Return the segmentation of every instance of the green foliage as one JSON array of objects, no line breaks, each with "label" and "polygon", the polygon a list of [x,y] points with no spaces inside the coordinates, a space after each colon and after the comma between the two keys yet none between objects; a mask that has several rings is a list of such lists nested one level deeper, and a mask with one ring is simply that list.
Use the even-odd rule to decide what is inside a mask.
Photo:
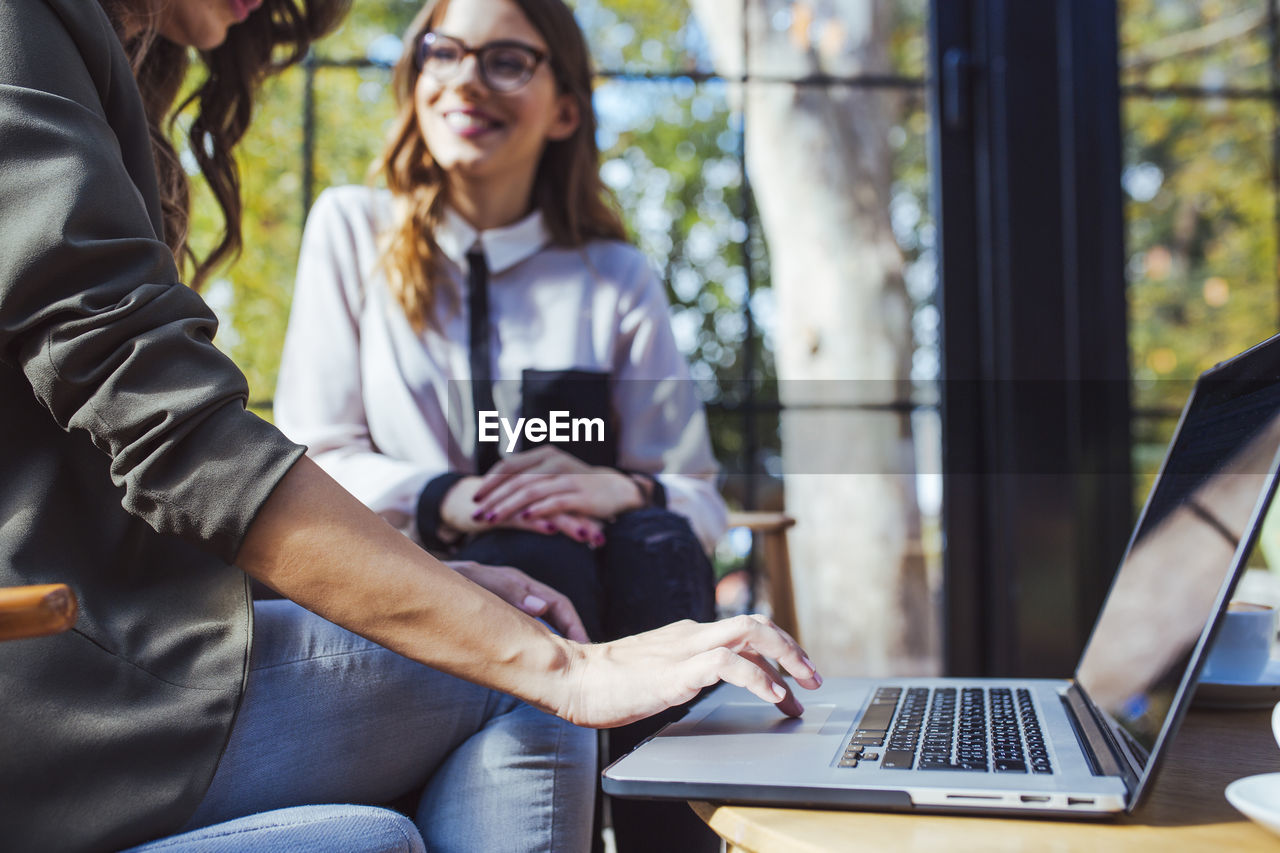
[{"label": "green foliage", "polygon": [[[206,286],[205,295],[223,322],[217,341],[234,358],[249,378],[252,399],[268,404],[273,395],[280,352],[286,326],[303,223],[305,175],[303,106],[307,70],[299,67],[267,81],[255,105],[254,122],[236,154],[242,178],[244,250],[240,258]],[[363,182],[380,143],[392,109],[386,68],[337,68],[320,66],[315,69],[315,130],[314,193],[331,185]],[[418,3],[402,0],[362,0],[341,30],[324,43],[322,55],[362,58],[367,47],[376,43],[379,37],[398,43],[400,31],[417,11]],[[196,180],[192,230],[198,251],[210,245],[222,222],[203,182]]]},{"label": "green foliage", "polygon": [[[1155,98],[1133,93],[1124,100],[1131,352],[1139,405],[1178,405],[1184,386],[1154,380],[1189,379],[1219,360],[1274,333],[1279,310],[1276,282],[1276,203],[1274,181],[1274,109],[1264,91],[1253,97],[1227,98],[1212,94],[1218,88],[1246,89],[1266,82],[1266,32],[1259,26],[1247,31],[1214,29],[1252,15],[1262,23],[1262,4],[1174,2],[1170,0],[1123,0],[1121,22],[1123,82],[1131,86],[1157,87],[1178,84],[1206,87],[1207,93]],[[1218,32],[1237,33],[1221,42],[1198,38]]]},{"label": "green foliage", "polygon": [[[1264,89],[1270,82],[1267,67],[1266,5],[1262,3],[1173,0],[1120,0],[1122,85],[1132,88],[1123,100],[1130,352],[1135,408],[1159,413],[1134,420],[1135,500],[1144,499],[1192,378],[1216,362],[1275,333],[1280,312],[1280,292],[1277,288],[1277,206],[1275,180],[1275,107]],[[1153,98],[1149,90],[1173,86],[1195,87],[1205,91]],[[1236,90],[1235,98],[1215,93],[1224,89]]]},{"label": "green foliage", "polygon": [[371,47],[388,36],[398,41],[423,4],[422,0],[357,0],[353,5],[352,12],[339,30],[316,46],[316,55],[322,59],[346,61],[355,58],[366,58]]},{"label": "green foliage", "polygon": [[1124,83],[1152,86],[1264,87],[1268,84],[1267,3],[1260,0],[1119,0],[1119,24]]},{"label": "green foliage", "polygon": [[[239,260],[208,283],[204,294],[219,316],[222,325],[216,342],[234,358],[249,378],[252,400],[269,399],[273,393],[279,354],[287,319],[302,222],[302,127],[295,117],[302,98],[303,71],[297,68],[268,82],[259,98],[255,125],[237,153],[242,180],[244,252]],[[203,181],[196,181],[192,229],[193,243],[200,252],[213,242],[210,238],[221,228],[221,216]]]},{"label": "green foliage", "polygon": [[1148,198],[1149,187],[1133,186],[1127,205],[1131,351],[1139,405],[1179,405],[1181,386],[1152,380],[1189,379],[1217,361],[1274,333],[1277,316],[1275,198],[1271,177],[1271,106],[1256,102],[1130,99],[1125,105],[1129,132],[1126,148],[1130,176],[1146,173],[1153,185],[1159,174],[1160,188]]}]

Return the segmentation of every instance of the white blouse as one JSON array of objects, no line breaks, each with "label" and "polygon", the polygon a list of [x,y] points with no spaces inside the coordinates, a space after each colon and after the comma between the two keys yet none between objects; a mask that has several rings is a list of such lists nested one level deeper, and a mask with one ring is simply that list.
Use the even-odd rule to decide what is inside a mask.
[{"label": "white blouse", "polygon": [[415,333],[378,269],[378,234],[391,223],[391,193],[354,186],[325,190],[317,200],[306,224],[275,400],[275,422],[292,439],[308,446],[308,454],[355,496],[420,543],[415,514],[419,495],[430,479],[450,471],[472,472],[476,436],[468,397],[459,398],[459,380],[469,380],[466,253],[479,244],[489,265],[490,358],[496,402],[504,414],[517,411],[519,400],[509,399],[524,369],[597,371],[610,374],[619,468],[654,474],[665,488],[670,509],[685,516],[708,551],[726,530],[726,508],[716,488],[718,467],[711,452],[705,412],[672,335],[665,292],[641,252],[626,243],[598,240],[577,248],[553,247],[539,212],[508,227],[479,232],[450,210],[435,236],[455,291],[436,300],[437,327]]}]

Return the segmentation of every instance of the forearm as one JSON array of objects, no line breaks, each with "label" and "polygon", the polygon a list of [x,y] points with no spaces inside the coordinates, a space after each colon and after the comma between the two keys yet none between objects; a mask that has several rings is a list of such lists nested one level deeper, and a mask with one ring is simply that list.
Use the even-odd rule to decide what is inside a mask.
[{"label": "forearm", "polygon": [[438,475],[428,466],[416,462],[400,459],[369,449],[367,442],[359,441],[343,446],[318,447],[306,437],[299,437],[299,441],[308,446],[307,455],[342,488],[402,533],[421,545],[430,547],[433,541],[428,531],[420,531],[417,519],[418,503],[424,487]]},{"label": "forearm", "polygon": [[358,502],[305,457],[280,482],[254,521],[238,555],[237,564],[248,573],[312,611],[405,656],[470,681],[511,693],[541,708],[554,710],[563,706],[564,675],[572,662],[573,644],[554,636],[544,626],[441,564]]}]

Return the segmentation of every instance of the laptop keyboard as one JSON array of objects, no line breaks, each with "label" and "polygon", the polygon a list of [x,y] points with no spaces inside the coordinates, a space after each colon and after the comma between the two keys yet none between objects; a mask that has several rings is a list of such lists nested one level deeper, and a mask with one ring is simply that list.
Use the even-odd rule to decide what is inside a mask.
[{"label": "laptop keyboard", "polygon": [[992,772],[1053,773],[1029,689],[998,688],[910,687],[879,687],[853,733],[840,760],[839,767],[852,767],[878,762],[882,769],[918,769]]}]

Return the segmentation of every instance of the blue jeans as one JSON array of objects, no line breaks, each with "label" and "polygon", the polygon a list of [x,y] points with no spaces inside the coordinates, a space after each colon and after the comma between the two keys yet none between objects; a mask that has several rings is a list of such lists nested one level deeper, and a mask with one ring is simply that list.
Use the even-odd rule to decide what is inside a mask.
[{"label": "blue jeans", "polygon": [[[606,546],[595,550],[561,535],[552,536],[512,529],[493,530],[475,537],[457,552],[456,558],[516,567],[571,598],[593,640],[608,640],[644,631],[681,619],[708,621],[714,617],[714,581],[712,565],[686,519],[665,509],[647,508],[626,512],[605,528]],[[611,811],[618,853],[643,853],[670,850],[685,853],[714,853],[720,849],[720,840],[684,803],[613,799]],[[617,760],[665,724],[683,714],[682,708],[608,731],[608,761]]]},{"label": "blue jeans", "polygon": [[413,819],[429,851],[586,851],[589,843],[596,772],[596,733],[570,724],[501,693],[485,689],[408,660],[327,621],[286,600],[255,602],[254,640],[246,692],[229,742],[207,793],[184,830],[195,829],[270,810],[309,804],[384,804],[421,789]]},{"label": "blue jeans", "polygon": [[338,805],[311,805],[293,807],[256,814],[193,830],[131,848],[123,853],[426,853],[421,835],[409,818],[391,810],[368,806]]}]

